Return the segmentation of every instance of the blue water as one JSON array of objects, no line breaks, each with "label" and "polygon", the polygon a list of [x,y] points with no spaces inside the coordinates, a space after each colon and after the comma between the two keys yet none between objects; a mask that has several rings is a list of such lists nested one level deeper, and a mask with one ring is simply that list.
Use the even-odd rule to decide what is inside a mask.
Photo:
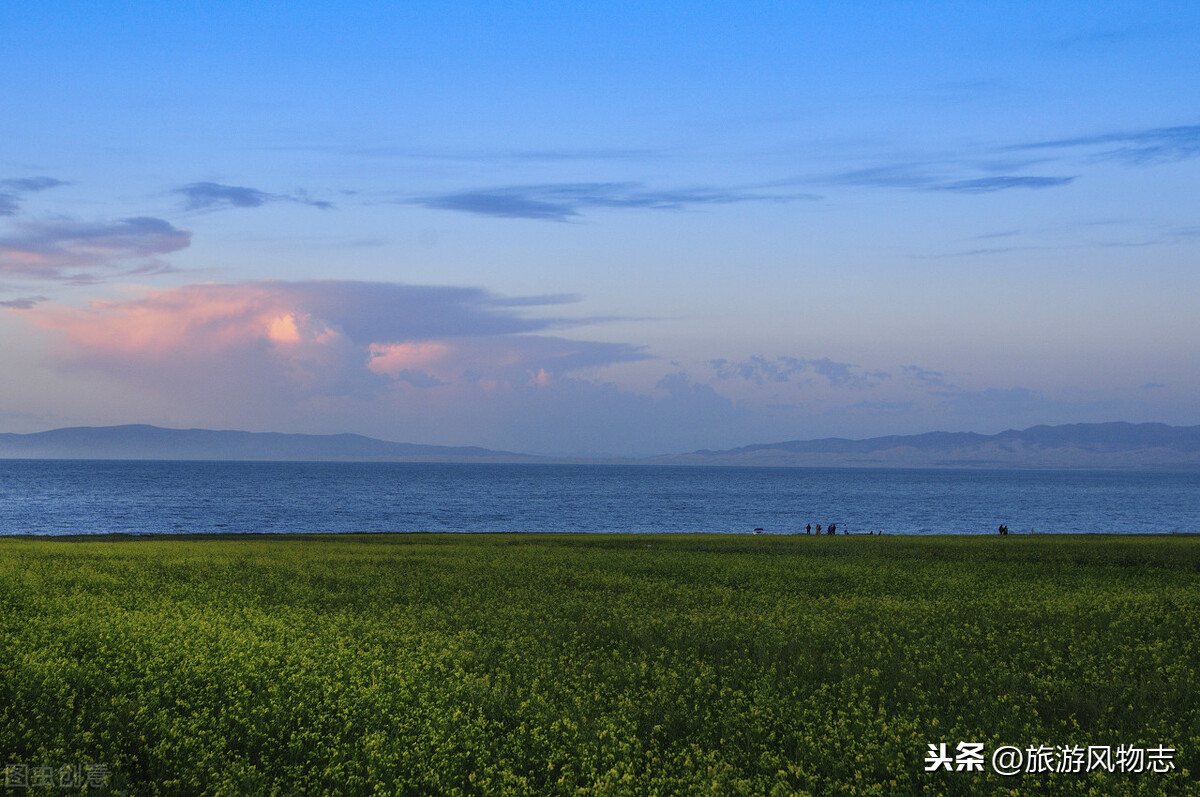
[{"label": "blue water", "polygon": [[1037,471],[987,471],[539,465],[11,461],[0,461],[0,534],[205,533],[267,533],[381,531],[528,532],[747,533],[760,526],[767,533],[801,533],[807,523],[834,524],[855,534],[877,529],[893,534],[994,533],[1000,522],[1019,533],[1179,533],[1200,531],[1200,473]]}]

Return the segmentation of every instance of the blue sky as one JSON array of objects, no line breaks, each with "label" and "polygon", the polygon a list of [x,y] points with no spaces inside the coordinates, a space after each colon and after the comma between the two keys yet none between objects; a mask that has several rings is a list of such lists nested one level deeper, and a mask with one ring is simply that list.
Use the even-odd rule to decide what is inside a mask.
[{"label": "blue sky", "polygon": [[960,4],[911,2],[848,8],[843,4],[286,4],[14,3],[0,7],[7,42],[0,53],[0,427],[7,431],[131,422],[297,432],[357,432],[384,438],[560,454],[650,454],[800,438],[966,430],[988,433],[1042,423],[1118,420],[1197,424],[1200,120],[1195,91],[1200,12],[1193,4]]}]

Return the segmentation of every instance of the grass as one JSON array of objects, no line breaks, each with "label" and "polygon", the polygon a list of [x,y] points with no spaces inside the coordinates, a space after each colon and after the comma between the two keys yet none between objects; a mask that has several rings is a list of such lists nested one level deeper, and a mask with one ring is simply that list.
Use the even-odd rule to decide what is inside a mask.
[{"label": "grass", "polygon": [[[102,764],[110,793],[157,794],[1029,794],[1200,794],[1200,537],[850,537],[535,535],[343,535],[251,538],[0,539],[0,757],[34,766]],[[960,741],[1018,745],[1130,745],[1177,748],[1168,773],[1060,773],[924,772],[928,743]]]}]

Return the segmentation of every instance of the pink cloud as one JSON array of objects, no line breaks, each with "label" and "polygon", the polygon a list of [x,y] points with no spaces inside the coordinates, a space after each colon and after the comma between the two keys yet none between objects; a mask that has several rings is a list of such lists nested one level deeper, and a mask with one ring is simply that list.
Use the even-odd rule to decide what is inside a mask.
[{"label": "pink cloud", "polygon": [[371,371],[380,374],[395,375],[401,372],[416,369],[427,369],[446,359],[455,350],[448,343],[436,341],[424,341],[405,343],[371,344],[368,348],[370,356],[367,366]]},{"label": "pink cloud", "polygon": [[[632,398],[612,385],[590,383],[587,370],[646,357],[638,346],[572,339],[552,333],[565,322],[533,315],[556,303],[545,298],[499,297],[480,289],[334,281],[200,283],[165,289],[146,289],[131,298],[98,300],[81,307],[44,301],[0,310],[11,314],[8,320],[46,338],[39,346],[58,375],[79,384],[78,411],[133,422],[289,431],[356,431],[395,439],[526,448],[520,437],[555,450],[577,435],[585,400],[601,402],[587,411],[611,427],[614,417],[597,408],[609,402],[639,408],[649,400]],[[544,422],[552,414],[557,418],[553,429]]]},{"label": "pink cloud", "polygon": [[525,333],[556,322],[519,316],[520,303],[473,289],[326,281],[298,282],[199,283],[176,288],[148,290],[138,299],[97,301],[84,308],[45,304],[23,310],[22,315],[37,327],[59,333],[59,358],[71,367],[98,368],[153,381],[203,378],[206,373],[222,383],[256,383],[272,378],[289,390],[303,389],[329,393],[355,392],[395,380],[423,388],[458,383],[548,385],[555,374],[642,357],[636,347],[565,339]]},{"label": "pink cloud", "polygon": [[254,284],[240,285],[196,284],[174,289],[148,291],[144,298],[124,301],[103,300],[94,302],[85,309],[45,304],[29,315],[37,326],[62,331],[70,348],[91,355],[154,357],[186,355],[193,358],[212,354],[258,341],[270,341],[286,334],[282,320],[294,316],[285,298]]}]

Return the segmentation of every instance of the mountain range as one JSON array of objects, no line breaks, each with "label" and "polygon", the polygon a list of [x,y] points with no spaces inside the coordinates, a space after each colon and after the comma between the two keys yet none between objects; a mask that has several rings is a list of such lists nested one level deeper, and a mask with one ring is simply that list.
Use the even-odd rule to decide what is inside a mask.
[{"label": "mountain range", "polygon": [[1135,424],[1116,422],[1095,424],[1044,425],[992,434],[935,432],[906,436],[888,436],[857,440],[836,438],[751,445],[722,451],[701,451],[653,459],[664,464],[747,465],[773,466],[994,468],[1157,469],[1200,469],[1200,426],[1178,427],[1154,423]]},{"label": "mountain range", "polygon": [[[602,460],[608,462],[678,465],[865,467],[1160,469],[1186,470],[1200,469],[1200,426],[1180,427],[1151,423],[1113,423],[1038,426],[991,435],[941,432],[854,440],[837,438],[758,444],[718,451],[705,450],[640,459]],[[384,441],[356,434],[313,435],[163,428],[145,425],[73,427],[28,434],[0,434],[0,458],[291,461],[520,462],[561,462],[565,460],[476,447],[453,447]]]},{"label": "mountain range", "polygon": [[124,425],[105,427],[73,427],[28,434],[0,434],[0,458],[156,460],[309,461],[381,461],[512,462],[537,461],[537,457],[476,447],[456,447],[390,442],[355,434],[314,435],[192,429],[169,429],[146,425]]}]

